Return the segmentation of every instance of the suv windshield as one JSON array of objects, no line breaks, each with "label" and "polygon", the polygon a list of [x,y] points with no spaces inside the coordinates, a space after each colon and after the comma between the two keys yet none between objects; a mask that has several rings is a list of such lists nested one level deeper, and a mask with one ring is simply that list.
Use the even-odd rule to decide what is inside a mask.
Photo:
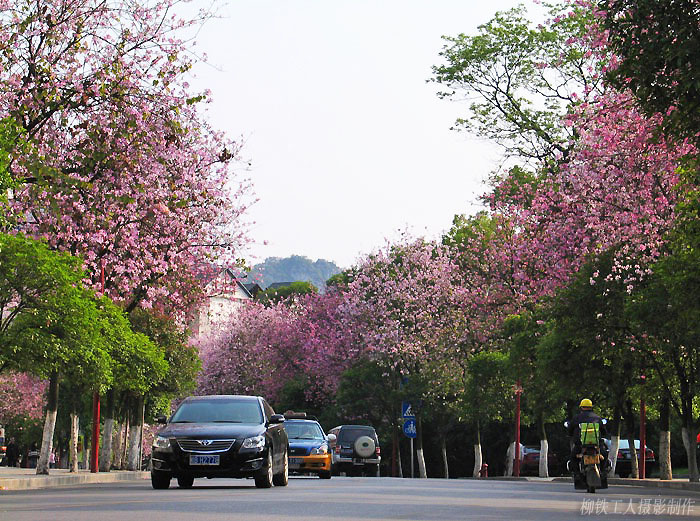
[{"label": "suv windshield", "polygon": [[362,436],[368,436],[376,441],[376,435],[374,429],[370,427],[342,427],[338,434],[338,442],[352,442],[358,438]]},{"label": "suv windshield", "polygon": [[285,429],[287,432],[288,438],[293,439],[318,439],[323,440],[325,438],[319,425],[311,422],[295,422],[291,421],[285,424]]},{"label": "suv windshield", "polygon": [[182,403],[171,419],[171,423],[246,423],[259,424],[263,423],[262,411],[257,401],[247,400],[231,400],[214,399],[210,400],[195,400]]}]

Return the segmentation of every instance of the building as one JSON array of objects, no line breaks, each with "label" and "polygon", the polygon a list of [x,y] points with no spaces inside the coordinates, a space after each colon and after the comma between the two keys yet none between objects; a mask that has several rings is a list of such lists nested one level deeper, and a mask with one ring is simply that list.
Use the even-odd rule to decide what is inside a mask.
[{"label": "building", "polygon": [[204,283],[206,297],[200,307],[193,315],[190,321],[189,326],[193,335],[205,335],[210,333],[227,320],[242,306],[253,299],[261,289],[257,283],[251,282],[245,283],[246,277],[231,269],[211,266],[201,272],[199,276]]}]

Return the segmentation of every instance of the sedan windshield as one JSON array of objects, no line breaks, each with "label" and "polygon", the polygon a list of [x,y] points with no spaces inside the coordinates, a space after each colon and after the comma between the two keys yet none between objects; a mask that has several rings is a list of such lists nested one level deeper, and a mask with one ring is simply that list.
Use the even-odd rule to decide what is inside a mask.
[{"label": "sedan windshield", "polygon": [[284,425],[289,439],[325,439],[322,431],[319,425],[314,423],[299,423],[289,422]]},{"label": "sedan windshield", "polygon": [[218,399],[214,400],[197,400],[182,403],[171,419],[171,423],[246,423],[259,424],[263,423],[262,411],[257,401],[245,400],[225,400]]}]

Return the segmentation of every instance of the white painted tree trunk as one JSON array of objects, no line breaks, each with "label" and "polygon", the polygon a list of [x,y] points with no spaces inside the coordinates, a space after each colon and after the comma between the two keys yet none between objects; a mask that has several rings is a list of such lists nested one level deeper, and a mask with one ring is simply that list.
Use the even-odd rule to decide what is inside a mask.
[{"label": "white painted tree trunk", "polygon": [[611,437],[611,446],[610,450],[609,457],[611,461],[611,467],[608,473],[608,477],[614,477],[616,470],[617,456],[619,447],[620,435],[615,435]]},{"label": "white painted tree trunk", "polygon": [[134,471],[139,469],[139,462],[141,434],[142,426],[135,425],[131,427],[129,434],[129,445],[127,465],[127,470]]},{"label": "white painted tree trunk", "polygon": [[541,439],[539,465],[539,477],[549,477],[548,470],[548,439]]},{"label": "white painted tree trunk", "polygon": [[473,471],[473,477],[477,479],[480,475],[480,472],[483,461],[482,456],[481,444],[474,444],[474,455],[475,461]]},{"label": "white painted tree trunk", "polygon": [[696,482],[700,480],[696,459],[695,436],[691,436],[687,427],[682,427],[682,437],[687,457],[689,477],[689,481]]},{"label": "white painted tree trunk", "polygon": [[106,418],[105,420],[102,444],[100,448],[99,463],[99,468],[100,472],[109,472],[111,467],[112,453],[112,444],[113,436],[114,418]]},{"label": "white painted tree trunk", "polygon": [[671,435],[670,431],[660,431],[659,448],[659,459],[660,480],[672,480],[672,470],[670,449],[671,445]]},{"label": "white painted tree trunk", "polygon": [[681,431],[683,444],[686,451],[686,454],[689,454],[690,450],[689,443],[689,439],[688,430],[686,427],[682,427]]},{"label": "white painted tree trunk", "polygon": [[449,479],[449,468],[447,454],[446,446],[446,442],[444,437],[442,437],[441,446],[442,457],[444,470],[444,477],[445,479]]},{"label": "white painted tree trunk", "polygon": [[47,410],[44,424],[41,447],[36,469],[36,474],[49,475],[49,462],[50,454],[53,449],[52,444],[56,421],[57,414],[57,410]]},{"label": "white painted tree trunk", "polygon": [[418,464],[419,474],[419,478],[427,478],[426,468],[423,450],[424,449],[420,448],[416,450]]},{"label": "white painted tree trunk", "polygon": [[505,476],[513,476],[514,468],[515,442],[512,442],[508,448],[506,458],[507,458]]},{"label": "white painted tree trunk", "polygon": [[72,412],[70,415],[71,424],[70,431],[69,454],[69,472],[78,472],[78,452],[77,447],[78,443],[79,423],[79,416]]},{"label": "white painted tree trunk", "polygon": [[49,465],[50,455],[53,449],[52,445],[56,422],[58,402],[59,377],[57,372],[53,372],[50,377],[46,413],[39,456],[36,468],[36,474],[45,475],[49,475]]}]

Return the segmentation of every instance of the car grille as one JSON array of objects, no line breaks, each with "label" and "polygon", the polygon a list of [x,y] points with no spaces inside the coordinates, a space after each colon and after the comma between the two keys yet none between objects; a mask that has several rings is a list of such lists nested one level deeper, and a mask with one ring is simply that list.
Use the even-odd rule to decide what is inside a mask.
[{"label": "car grille", "polygon": [[180,449],[186,452],[197,452],[199,453],[204,452],[208,453],[213,452],[224,452],[230,449],[234,443],[236,439],[211,440],[187,439],[176,439]]},{"label": "car grille", "polygon": [[308,455],[308,449],[303,447],[290,447],[289,451],[289,455],[292,456],[304,456]]}]

